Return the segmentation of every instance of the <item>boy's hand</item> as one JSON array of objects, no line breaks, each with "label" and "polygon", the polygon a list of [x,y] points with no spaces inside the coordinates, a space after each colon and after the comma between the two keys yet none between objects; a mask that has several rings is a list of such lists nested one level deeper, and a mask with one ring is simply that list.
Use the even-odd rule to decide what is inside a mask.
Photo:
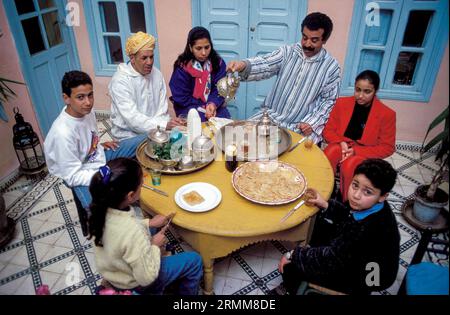
[{"label": "boy's hand", "polygon": [[289,260],[284,256],[283,255],[279,263],[278,269],[280,273],[283,273],[284,271],[284,267],[287,263],[288,264],[292,262]]},{"label": "boy's hand", "polygon": [[115,151],[118,147],[119,149],[119,145],[117,141],[111,141],[102,143],[101,144],[104,148],[106,150],[111,150]]},{"label": "boy's hand", "polygon": [[324,209],[328,208],[328,202],[324,200],[322,196],[316,190],[312,188],[308,188],[305,193],[305,203],[309,206],[316,206],[320,208]]},{"label": "boy's hand", "polygon": [[152,245],[154,245],[160,247],[160,248],[164,246],[168,241],[164,234],[165,234],[166,231],[168,227],[168,225],[165,225],[159,232],[152,237]]}]

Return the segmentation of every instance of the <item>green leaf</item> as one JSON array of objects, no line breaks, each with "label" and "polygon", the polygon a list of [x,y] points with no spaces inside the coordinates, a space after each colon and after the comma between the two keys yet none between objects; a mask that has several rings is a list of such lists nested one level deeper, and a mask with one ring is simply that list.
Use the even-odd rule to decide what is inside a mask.
[{"label": "green leaf", "polygon": [[[440,149],[437,155],[442,157],[447,151],[448,154],[448,146],[449,124],[449,108],[447,107],[444,111],[439,114],[432,122],[429,127],[424,138],[421,151],[426,152],[436,145],[436,144],[441,143]],[[437,135],[432,139],[425,145],[425,142],[430,131],[443,122],[445,120],[444,130]]]}]

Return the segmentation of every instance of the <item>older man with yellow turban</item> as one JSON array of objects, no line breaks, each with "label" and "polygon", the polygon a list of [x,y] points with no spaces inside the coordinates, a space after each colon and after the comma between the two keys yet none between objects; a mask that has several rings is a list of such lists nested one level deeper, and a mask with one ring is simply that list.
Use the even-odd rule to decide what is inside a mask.
[{"label": "older man with yellow turban", "polygon": [[138,32],[128,38],[126,45],[126,53],[130,60],[129,62],[120,64],[109,85],[109,93],[112,100],[111,110],[112,134],[116,140],[121,140],[133,137],[140,134],[146,134],[149,130],[159,126],[163,128],[170,129],[183,123],[177,118],[171,119],[168,113],[168,107],[166,93],[166,85],[163,77],[161,73],[157,68],[153,66],[154,60],[155,38],[151,35],[142,32]]}]

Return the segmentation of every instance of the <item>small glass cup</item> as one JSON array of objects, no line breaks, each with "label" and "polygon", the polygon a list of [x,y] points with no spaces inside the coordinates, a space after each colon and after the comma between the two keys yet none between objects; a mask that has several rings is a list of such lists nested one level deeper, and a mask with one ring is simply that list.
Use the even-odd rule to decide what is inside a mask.
[{"label": "small glass cup", "polygon": [[307,136],[304,144],[305,148],[309,150],[312,149],[314,143],[311,137]]},{"label": "small glass cup", "polygon": [[153,185],[155,186],[159,186],[161,183],[161,169],[159,168],[152,168],[150,171],[152,182]]}]

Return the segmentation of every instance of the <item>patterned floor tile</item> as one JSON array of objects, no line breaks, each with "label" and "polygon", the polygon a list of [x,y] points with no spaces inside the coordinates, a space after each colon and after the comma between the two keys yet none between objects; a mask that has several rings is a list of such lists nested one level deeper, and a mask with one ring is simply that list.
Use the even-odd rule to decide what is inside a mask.
[{"label": "patterned floor tile", "polygon": [[40,270],[39,272],[42,284],[48,285],[50,292],[53,293],[57,291],[56,289],[55,291],[55,286],[60,278],[64,275],[56,273]]},{"label": "patterned floor tile", "polygon": [[225,281],[225,282],[222,293],[224,295],[230,295],[238,291],[242,288],[251,284],[251,281],[249,281],[228,277]]},{"label": "patterned floor tile", "polygon": [[51,248],[47,254],[44,257],[42,262],[47,265],[40,270],[61,274],[65,274],[71,266],[67,265],[75,260],[75,256],[73,250],[62,247],[55,247],[57,246]]},{"label": "patterned floor tile", "polygon": [[224,276],[219,275],[215,273],[214,274],[214,279],[213,288],[216,295],[220,295],[224,294],[223,292],[225,285],[225,281],[228,279]]},{"label": "patterned floor tile", "polygon": [[[14,280],[7,283],[3,285],[0,285],[0,295],[14,295],[17,291],[18,295],[23,293],[18,291],[19,290],[26,279],[25,277],[21,277],[19,278]],[[8,265],[0,274],[0,279],[2,279],[4,275],[4,274],[8,274],[16,272],[15,267],[14,265]]]},{"label": "patterned floor tile", "polygon": [[238,279],[242,280],[251,281],[251,279],[249,275],[247,273],[235,259],[230,260],[230,264],[227,275],[228,278]]},{"label": "patterned floor tile", "polygon": [[34,285],[32,276],[26,276],[24,280],[17,290],[14,293],[14,294],[19,295],[34,295],[36,294],[36,290]]}]

